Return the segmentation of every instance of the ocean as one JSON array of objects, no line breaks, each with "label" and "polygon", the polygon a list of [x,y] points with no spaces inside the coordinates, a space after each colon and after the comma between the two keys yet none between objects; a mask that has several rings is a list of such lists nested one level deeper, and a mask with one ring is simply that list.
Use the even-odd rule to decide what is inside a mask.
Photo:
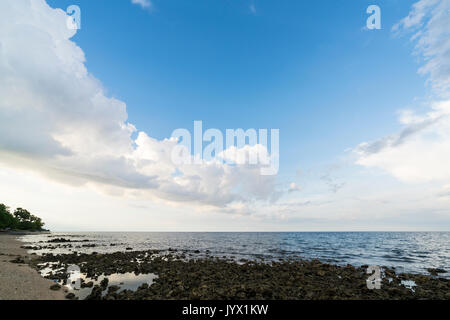
[{"label": "ocean", "polygon": [[[23,241],[29,242],[33,245],[42,245],[49,240],[57,238],[63,238],[73,241],[72,248],[41,249],[33,252],[40,254],[47,252],[58,253],[70,253],[75,251],[88,253],[92,252],[105,253],[130,250],[147,250],[151,249],[166,250],[173,249],[196,253],[193,257],[210,256],[233,258],[237,261],[242,259],[253,260],[263,260],[267,262],[291,259],[299,259],[308,260],[316,258],[324,262],[341,265],[351,264],[356,266],[367,265],[373,265],[395,267],[397,272],[422,273],[427,273],[426,268],[440,268],[449,271],[450,265],[450,232],[279,232],[272,233],[244,232],[229,233],[205,232],[194,233],[160,232],[102,232],[70,233],[59,233],[28,235],[22,237]],[[450,273],[440,275],[449,278]]]}]

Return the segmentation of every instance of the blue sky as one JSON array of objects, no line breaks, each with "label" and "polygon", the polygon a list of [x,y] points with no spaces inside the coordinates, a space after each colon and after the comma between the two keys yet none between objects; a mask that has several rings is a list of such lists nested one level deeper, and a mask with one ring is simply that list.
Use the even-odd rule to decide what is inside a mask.
[{"label": "blue sky", "polygon": [[[33,5],[27,0],[7,0],[0,6],[0,92],[0,115],[5,125],[0,128],[0,200],[14,207],[21,206],[41,215],[51,228],[59,230],[168,230],[172,231],[385,230],[450,229],[450,169],[446,164],[450,159],[450,60],[449,2],[445,0],[309,1],[207,0],[186,1],[164,0],[39,0]],[[280,129],[280,171],[275,177],[261,177],[244,168],[177,166],[167,160],[174,144],[168,139],[174,129],[183,128],[193,131],[193,120],[201,120],[205,129]],[[76,4],[81,8],[81,30],[68,30],[66,23],[66,7]],[[374,3],[381,8],[381,30],[368,30],[366,8]],[[101,223],[106,216],[110,222],[107,226]]]},{"label": "blue sky", "polygon": [[[379,1],[382,11],[382,30],[363,30],[368,16],[365,11],[371,1],[285,1],[278,3],[271,1],[153,1],[153,8],[150,12],[126,1],[59,1],[48,1],[53,7],[65,8],[75,2],[82,10],[82,28],[73,39],[85,52],[89,71],[102,81],[109,94],[126,102],[130,123],[160,139],[169,136],[175,128],[192,128],[194,120],[203,120],[204,126],[224,130],[228,128],[279,128],[281,133],[281,175],[287,175],[302,167],[312,167],[319,163],[334,162],[333,158],[362,141],[375,139],[384,133],[397,130],[396,111],[413,103],[415,97],[424,95],[424,78],[417,74],[417,61],[411,54],[411,47],[406,40],[392,37],[391,27],[408,13],[412,1]],[[256,9],[256,15],[249,10],[252,3]]]}]

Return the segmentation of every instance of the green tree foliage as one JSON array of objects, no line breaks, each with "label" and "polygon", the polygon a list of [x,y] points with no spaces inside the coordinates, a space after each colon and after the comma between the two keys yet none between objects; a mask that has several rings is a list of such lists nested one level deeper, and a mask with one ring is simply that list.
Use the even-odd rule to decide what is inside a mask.
[{"label": "green tree foliage", "polygon": [[5,204],[0,204],[0,229],[4,229],[9,228],[9,229],[28,230],[37,231],[42,230],[44,224],[40,218],[33,215],[25,209],[19,208],[16,209],[12,215],[9,208]]},{"label": "green tree foliage", "polygon": [[15,223],[15,221],[14,216],[10,213],[9,209],[10,208],[3,204],[0,204],[0,228],[13,228]]}]

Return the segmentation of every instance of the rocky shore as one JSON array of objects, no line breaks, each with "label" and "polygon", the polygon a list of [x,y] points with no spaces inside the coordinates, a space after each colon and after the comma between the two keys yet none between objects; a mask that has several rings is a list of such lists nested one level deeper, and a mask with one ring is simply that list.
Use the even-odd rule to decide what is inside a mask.
[{"label": "rocky shore", "polygon": [[33,260],[35,256],[27,254],[26,250],[20,247],[22,243],[16,239],[20,235],[26,234],[22,232],[10,234],[3,231],[0,235],[0,300],[63,300],[65,296],[64,290],[55,291],[50,289],[54,282],[43,278],[36,270],[29,267],[29,264],[33,265]]},{"label": "rocky shore", "polygon": [[[230,259],[204,256],[198,258],[192,253],[170,249],[163,251],[154,250],[142,251],[131,251],[102,254],[94,252],[90,254],[74,252],[70,254],[57,255],[50,253],[38,257],[29,262],[32,267],[40,271],[47,270],[46,278],[59,281],[61,285],[67,284],[65,269],[70,265],[79,265],[82,275],[82,289],[90,292],[82,298],[100,300],[193,299],[193,300],[264,299],[276,300],[283,299],[391,299],[429,299],[450,300],[450,280],[436,276],[444,270],[431,270],[429,275],[396,273],[394,269],[383,267],[381,289],[368,289],[366,281],[369,276],[366,272],[367,266],[355,267],[351,265],[341,266],[323,263],[319,260],[303,261],[279,261],[275,262],[239,260],[235,261]],[[144,282],[134,290],[121,289],[119,285],[111,284],[109,280],[113,275],[131,273],[136,276],[150,274],[158,276],[150,283]],[[69,294],[68,298],[78,299],[77,289]]]}]

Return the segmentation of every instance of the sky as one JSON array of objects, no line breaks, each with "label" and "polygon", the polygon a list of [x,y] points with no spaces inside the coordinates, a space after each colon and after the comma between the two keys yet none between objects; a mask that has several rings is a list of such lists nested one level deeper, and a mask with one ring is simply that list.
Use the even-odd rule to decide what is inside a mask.
[{"label": "sky", "polygon": [[[445,0],[393,1],[316,1],[200,0],[191,2],[170,0],[5,0],[0,5],[0,202],[13,208],[24,207],[42,218],[50,229],[57,231],[301,231],[450,230],[450,2]],[[225,133],[227,129],[279,129],[279,169],[276,175],[260,175],[260,166],[232,165],[213,161],[190,165],[173,163],[170,155],[177,142],[170,138],[174,130],[184,128],[193,133],[195,121],[202,121],[204,129],[213,128]],[[368,29],[366,8],[374,3],[381,9],[381,29]],[[67,9],[71,4],[80,7],[81,30],[67,28]]]}]

